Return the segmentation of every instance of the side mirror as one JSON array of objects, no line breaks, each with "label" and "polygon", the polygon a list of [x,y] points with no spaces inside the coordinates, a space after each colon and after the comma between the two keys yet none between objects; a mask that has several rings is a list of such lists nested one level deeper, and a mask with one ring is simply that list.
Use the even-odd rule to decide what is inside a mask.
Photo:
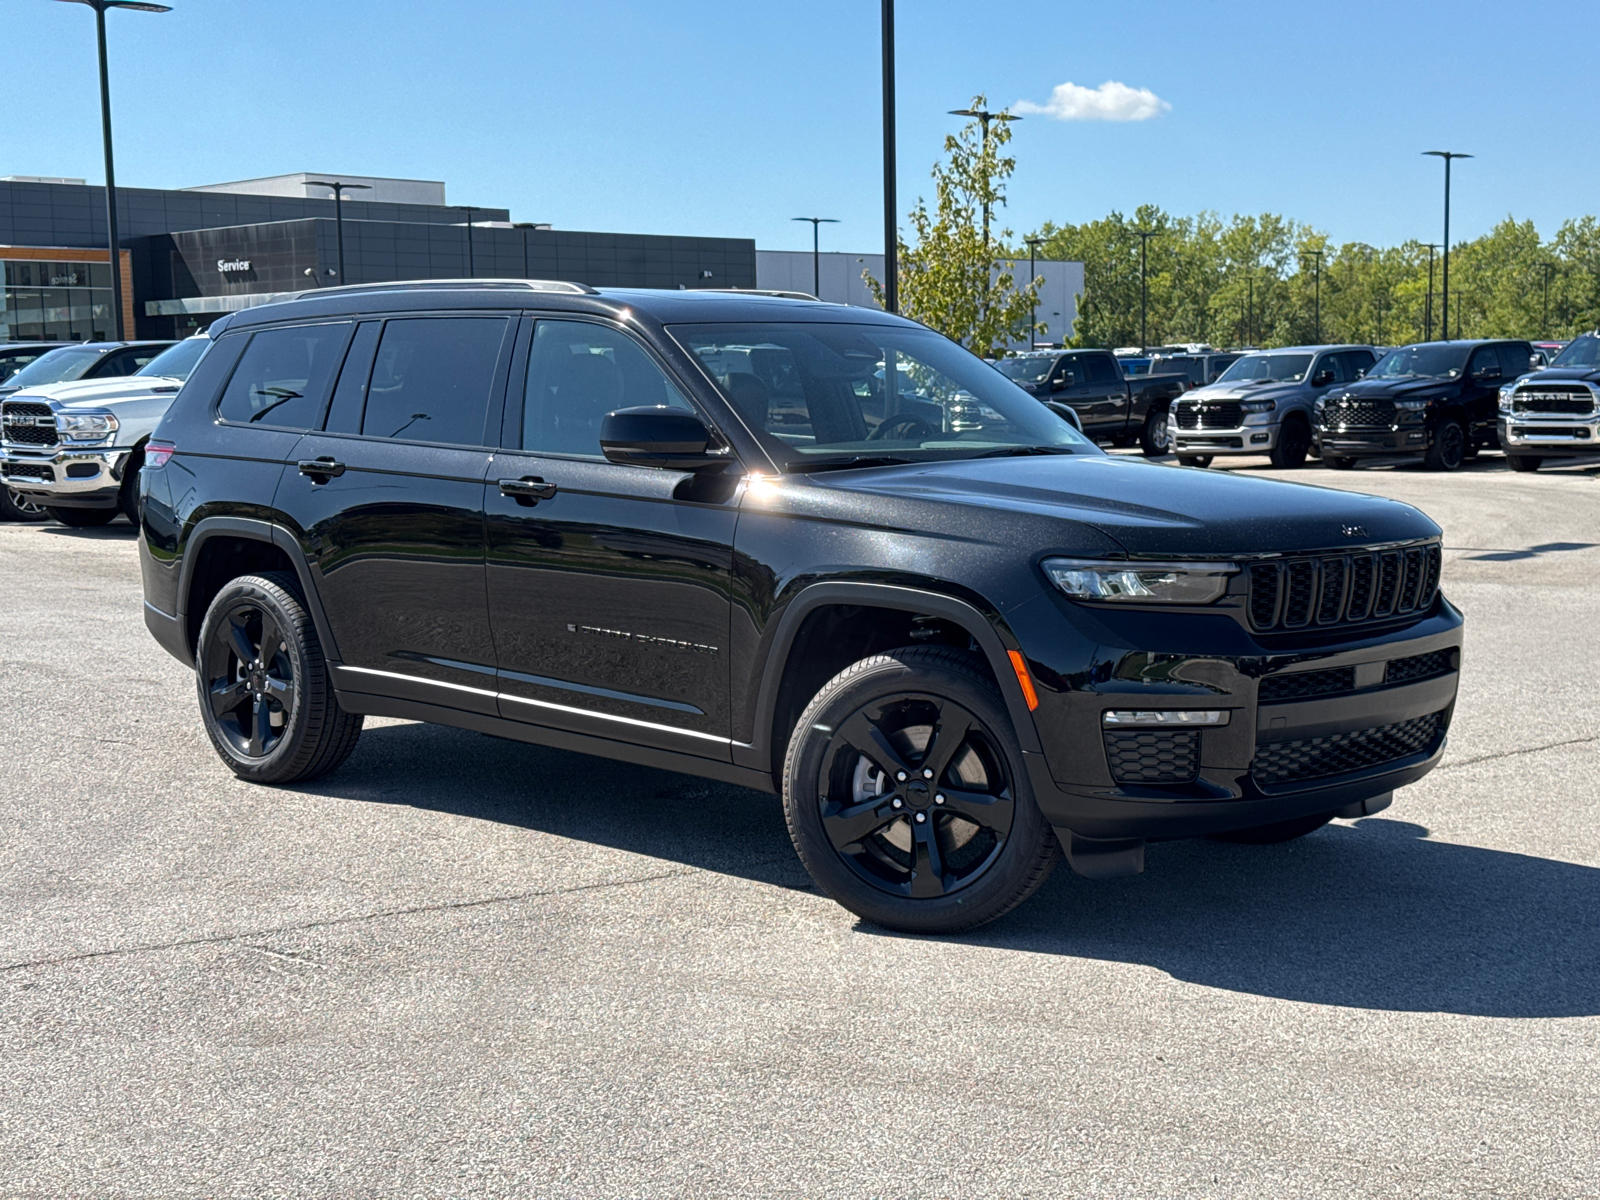
[{"label": "side mirror", "polygon": [[601,449],[607,461],[623,465],[634,465],[681,471],[695,471],[731,462],[730,455],[711,451],[711,433],[697,415],[677,409],[659,406],[630,408],[611,412],[603,418],[600,434]]},{"label": "side mirror", "polygon": [[1356,372],[1356,379],[1364,378],[1367,372],[1367,368],[1359,368]]},{"label": "side mirror", "polygon": [[1057,374],[1054,379],[1052,385],[1052,390],[1063,390],[1075,386],[1075,374],[1070,371],[1064,371]]},{"label": "side mirror", "polygon": [[1329,369],[1324,369],[1314,373],[1311,382],[1314,387],[1329,384],[1334,381],[1334,372]]}]

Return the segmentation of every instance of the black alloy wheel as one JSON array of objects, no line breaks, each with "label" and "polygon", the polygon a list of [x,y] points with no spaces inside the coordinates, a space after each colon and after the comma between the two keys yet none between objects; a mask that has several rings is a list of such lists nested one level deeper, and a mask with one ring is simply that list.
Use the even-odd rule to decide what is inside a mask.
[{"label": "black alloy wheel", "polygon": [[942,647],[895,650],[857,663],[828,683],[802,714],[791,742],[784,777],[784,806],[795,848],[820,887],[840,904],[877,925],[914,932],[956,932],[993,920],[1026,898],[1045,880],[1060,850],[1033,800],[1004,702],[974,655]]},{"label": "black alloy wheel", "polygon": [[362,716],[345,713],[337,703],[314,626],[298,596],[298,581],[285,574],[239,577],[224,586],[209,606],[201,629],[196,658],[196,678],[202,719],[215,749],[235,775],[260,783],[283,783],[309,779],[336,768],[353,750],[361,730]]},{"label": "black alloy wheel", "polygon": [[1178,461],[1180,465],[1198,468],[1208,468],[1214,459],[1212,455],[1180,455]]},{"label": "black alloy wheel", "polygon": [[1145,457],[1161,457],[1171,453],[1173,439],[1170,426],[1170,417],[1167,408],[1149,413],[1140,435],[1140,447]]},{"label": "black alloy wheel", "polygon": [[77,528],[90,528],[104,526],[114,520],[121,513],[119,508],[90,509],[74,508],[48,507],[46,510],[51,518],[64,525]]},{"label": "black alloy wheel", "polygon": [[23,522],[39,522],[48,519],[49,514],[45,507],[34,497],[13,491],[8,488],[0,488],[0,521]]},{"label": "black alloy wheel", "polygon": [[1284,469],[1298,468],[1304,464],[1311,446],[1311,431],[1301,420],[1291,419],[1284,422],[1277,442],[1268,453],[1273,468]]},{"label": "black alloy wheel", "polygon": [[1433,437],[1424,457],[1424,464],[1427,469],[1439,471],[1454,471],[1460,468],[1465,460],[1466,448],[1466,434],[1459,421],[1452,418],[1442,418],[1435,430]]}]

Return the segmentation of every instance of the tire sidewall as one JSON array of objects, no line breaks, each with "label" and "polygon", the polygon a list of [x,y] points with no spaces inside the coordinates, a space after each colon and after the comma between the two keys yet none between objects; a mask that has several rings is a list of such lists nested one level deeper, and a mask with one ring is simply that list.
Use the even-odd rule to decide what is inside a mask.
[{"label": "tire sidewall", "polygon": [[[1005,704],[994,688],[959,666],[917,660],[925,651],[913,650],[879,655],[847,670],[824,687],[804,712],[793,733],[783,776],[783,802],[791,836],[803,863],[822,890],[839,904],[874,924],[909,932],[944,932],[977,926],[1007,911],[1017,900],[1036,861],[1041,839],[1055,837],[1035,803],[1018,743]],[[882,893],[855,873],[832,846],[823,826],[819,803],[821,767],[832,736],[818,732],[818,725],[832,731],[854,712],[880,698],[907,692],[931,693],[956,702],[978,717],[1005,762],[1014,802],[1013,825],[998,858],[980,878],[943,898],[914,900]]]},{"label": "tire sidewall", "polygon": [[[227,584],[212,601],[202,623],[196,654],[195,679],[202,720],[217,752],[237,776],[257,782],[273,782],[284,773],[285,766],[299,754],[306,740],[309,717],[310,648],[305,637],[306,616],[298,601],[277,585],[258,577],[244,577]],[[229,612],[241,603],[251,603],[271,612],[279,627],[286,656],[290,662],[295,686],[293,704],[285,722],[283,734],[271,752],[258,760],[239,755],[223,734],[210,705],[207,669],[208,649],[219,625]]]}]

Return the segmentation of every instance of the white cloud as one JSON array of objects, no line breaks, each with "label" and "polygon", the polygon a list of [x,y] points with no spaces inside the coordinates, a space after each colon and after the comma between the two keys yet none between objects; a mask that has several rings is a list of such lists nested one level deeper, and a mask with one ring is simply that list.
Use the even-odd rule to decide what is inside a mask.
[{"label": "white cloud", "polygon": [[1133,88],[1119,82],[1108,81],[1094,89],[1066,82],[1054,88],[1048,101],[1043,106],[1026,100],[1019,101],[1014,108],[1019,113],[1044,115],[1060,120],[1143,121],[1170,110],[1171,105],[1146,88]]}]

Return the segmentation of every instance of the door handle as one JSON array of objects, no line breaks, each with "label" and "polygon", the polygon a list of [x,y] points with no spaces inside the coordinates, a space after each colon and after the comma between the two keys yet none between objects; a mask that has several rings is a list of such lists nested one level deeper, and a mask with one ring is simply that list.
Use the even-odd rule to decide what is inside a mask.
[{"label": "door handle", "polygon": [[533,476],[527,476],[519,479],[499,479],[498,484],[501,494],[515,498],[519,504],[531,506],[542,500],[548,500],[557,493],[557,485]]},{"label": "door handle", "polygon": [[315,459],[298,461],[297,465],[301,474],[312,477],[315,482],[320,476],[322,481],[342,475],[346,470],[346,465],[328,456],[323,456]]}]

